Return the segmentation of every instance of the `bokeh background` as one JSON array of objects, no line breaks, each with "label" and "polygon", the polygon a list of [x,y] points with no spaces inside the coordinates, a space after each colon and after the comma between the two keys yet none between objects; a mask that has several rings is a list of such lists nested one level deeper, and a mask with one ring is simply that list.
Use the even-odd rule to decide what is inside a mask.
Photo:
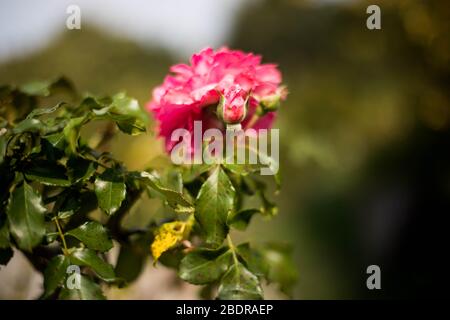
[{"label": "bokeh background", "polygon": [[[161,81],[172,63],[188,61],[191,54],[206,46],[219,47],[223,45],[262,54],[265,62],[276,62],[281,69],[290,94],[280,110],[276,127],[280,128],[281,149],[280,156],[283,184],[281,193],[274,199],[280,205],[280,214],[271,221],[255,220],[248,233],[235,236],[257,242],[280,241],[292,244],[299,277],[294,296],[298,299],[330,299],[443,297],[448,284],[448,217],[450,208],[450,2],[445,0],[351,1],[347,0],[264,0],[118,1],[13,0],[0,2],[0,83],[20,83],[65,75],[74,81],[79,90],[102,94],[125,90],[143,105],[149,100],[152,88]],[[108,294],[111,299],[162,299],[197,298],[197,288],[177,282],[172,272],[160,267],[154,269],[150,262],[135,284],[126,289],[113,289]],[[0,269],[0,298],[32,299],[39,296],[43,280],[17,251],[9,265]],[[120,135],[112,144],[113,153],[131,168],[141,168],[163,154],[161,141],[149,134],[135,139]],[[157,203],[147,200],[142,203],[128,219],[129,225],[142,223],[161,213]],[[366,28],[366,7],[371,4],[380,5],[382,29],[371,31]],[[68,4],[77,4],[81,9],[81,30],[66,30],[65,23]],[[371,263],[381,267],[381,290],[368,290],[366,269]],[[269,298],[284,298],[269,286],[266,291]]]}]

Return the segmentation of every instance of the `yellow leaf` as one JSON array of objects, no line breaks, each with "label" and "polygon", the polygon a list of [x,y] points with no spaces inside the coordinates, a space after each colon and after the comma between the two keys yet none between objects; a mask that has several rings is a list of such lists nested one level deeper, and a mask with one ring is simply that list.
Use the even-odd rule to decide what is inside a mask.
[{"label": "yellow leaf", "polygon": [[193,216],[186,221],[177,221],[166,223],[162,225],[156,230],[155,234],[155,238],[151,246],[151,252],[155,263],[164,252],[172,248],[180,242],[188,237],[192,227],[194,221]]}]

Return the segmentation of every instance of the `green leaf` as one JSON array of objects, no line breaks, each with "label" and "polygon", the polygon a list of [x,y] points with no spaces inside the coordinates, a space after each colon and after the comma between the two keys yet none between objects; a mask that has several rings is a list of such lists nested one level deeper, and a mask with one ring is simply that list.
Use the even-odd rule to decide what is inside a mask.
[{"label": "green leaf", "polygon": [[125,244],[121,246],[117,262],[115,268],[115,273],[118,277],[123,279],[129,282],[136,280],[140,274],[143,267],[145,259],[145,255],[141,253],[138,249],[133,246]]},{"label": "green leaf", "polygon": [[65,127],[64,126],[63,132],[65,137],[69,144],[70,150],[74,153],[76,153],[78,148],[78,140],[80,133],[81,127],[85,124],[90,120],[90,117],[88,113],[87,115],[70,119]]},{"label": "green leaf", "polygon": [[218,290],[218,298],[222,300],[258,300],[263,299],[263,292],[258,278],[240,263],[232,265],[225,274],[221,280]]},{"label": "green leaf", "polygon": [[120,246],[120,250],[115,269],[116,276],[130,282],[136,279],[139,275],[149,255],[149,248],[154,239],[153,230],[150,229],[143,233],[134,235],[129,237],[130,243],[122,243]]},{"label": "green leaf", "polygon": [[137,135],[142,133],[146,131],[146,128],[145,123],[142,122],[138,119],[130,115],[124,115],[120,114],[108,113],[109,114],[105,118],[115,121],[119,129],[123,132],[130,135]]},{"label": "green leaf", "polygon": [[104,300],[106,299],[102,292],[101,288],[94,282],[84,275],[80,275],[80,289],[73,289],[63,288],[60,293],[59,298],[63,300]]},{"label": "green leaf", "polygon": [[27,115],[26,119],[30,119],[44,115],[49,114],[50,114],[56,111],[61,107],[67,103],[61,102],[52,107],[48,108],[37,108],[35,109]]},{"label": "green leaf", "polygon": [[41,195],[34,191],[31,186],[24,182],[23,184],[15,189],[11,194],[7,208],[8,220],[10,228],[10,232],[16,241],[20,249],[28,251],[31,251],[33,247],[39,244],[45,234],[45,227],[44,214],[46,210],[42,203]]},{"label": "green leaf", "polygon": [[73,94],[75,93],[75,89],[72,83],[67,79],[62,77],[52,81],[35,81],[27,83],[19,87],[20,91],[28,95],[37,96],[47,97],[55,91],[61,89],[69,92]]},{"label": "green leaf", "polygon": [[87,266],[91,268],[97,275],[105,281],[111,282],[116,280],[114,271],[112,266],[99,257],[93,250],[87,249],[77,249],[71,253],[70,258],[71,263],[82,266]]},{"label": "green leaf", "polygon": [[281,291],[291,297],[296,282],[298,277],[297,273],[297,269],[294,263],[293,258],[293,251],[291,246],[284,245],[278,244],[268,244],[262,249],[262,253],[269,266],[269,271],[267,276],[268,280],[278,283]]},{"label": "green leaf", "polygon": [[233,208],[235,194],[235,190],[231,182],[226,174],[219,165],[217,166],[209,177],[201,187],[196,200],[196,207],[195,216],[200,225],[202,232],[207,243],[214,247],[219,247],[222,243],[228,233],[227,219],[229,214]]},{"label": "green leaf", "polygon": [[67,161],[68,173],[71,182],[74,184],[88,179],[94,174],[96,170],[94,162],[78,157],[72,157]]},{"label": "green leaf", "polygon": [[245,188],[249,189],[250,193],[256,194],[259,198],[261,203],[261,208],[260,208],[262,216],[271,217],[277,215],[278,211],[277,205],[267,197],[266,192],[267,187],[265,183],[254,178],[244,177]]},{"label": "green leaf", "polygon": [[109,215],[111,215],[118,210],[122,202],[125,198],[126,194],[126,188],[123,177],[118,174],[116,170],[112,169],[106,169],[100,176],[96,178],[95,183],[95,191],[98,201],[100,207]]},{"label": "green leaf", "polygon": [[[146,131],[146,124],[148,120],[146,113],[140,108],[137,100],[126,96],[124,93],[119,93],[113,97],[110,106],[105,102],[101,102],[97,99],[84,100],[84,104],[91,108],[92,112],[96,119],[103,120],[110,120],[115,121],[120,130],[125,133],[132,135],[136,135]],[[103,105],[105,106],[99,109]]]},{"label": "green leaf", "polygon": [[58,218],[61,219],[66,219],[70,217],[74,214],[79,210],[80,210],[83,204],[81,199],[79,197],[79,193],[72,193],[67,195],[63,202],[58,211]]},{"label": "green leaf", "polygon": [[64,132],[60,132],[52,134],[51,134],[44,137],[54,148],[60,149],[64,149],[66,142]]},{"label": "green leaf", "polygon": [[258,250],[250,247],[250,243],[243,243],[236,247],[236,250],[238,254],[244,262],[245,266],[254,274],[259,277],[264,277],[268,275],[269,269],[269,265],[264,255]]},{"label": "green leaf", "polygon": [[224,167],[233,173],[239,175],[247,175],[251,173],[257,172],[262,166],[259,164],[247,164],[229,163],[225,161],[222,163],[223,167]]},{"label": "green leaf", "polygon": [[[70,226],[66,226],[67,230],[77,226],[82,222],[86,221],[86,215],[94,210],[98,210],[98,201],[94,191],[87,190],[82,192],[74,192],[70,194],[67,198],[67,202],[63,203],[58,214],[61,214],[61,219],[72,216],[72,219],[68,222],[70,222]],[[72,215],[77,214],[74,216]]]},{"label": "green leaf", "polygon": [[93,250],[97,250],[103,252],[109,251],[113,247],[113,243],[108,234],[107,229],[103,227],[103,225],[99,223],[94,221],[90,221],[85,223],[77,228],[65,233],[76,238],[82,242],[89,248]]},{"label": "green leaf", "polygon": [[112,99],[109,96],[103,97],[87,96],[85,97],[84,97],[79,106],[80,109],[85,110],[91,111],[92,110],[101,109],[107,107],[112,103]]},{"label": "green leaf", "polygon": [[179,250],[178,248],[174,248],[164,252],[158,260],[159,263],[168,268],[178,270],[182,259],[184,258],[184,254],[182,250]]},{"label": "green leaf", "polygon": [[209,164],[194,164],[190,166],[185,166],[183,167],[182,176],[184,182],[187,183],[194,181],[197,178],[204,173],[208,171],[212,168],[213,168],[213,165]]},{"label": "green leaf", "polygon": [[110,108],[109,112],[113,117],[117,124],[120,130],[128,134],[135,135],[146,131],[146,124],[148,120],[147,114],[141,109],[137,100],[126,96],[124,93],[119,93],[113,97],[112,107]]},{"label": "green leaf", "polygon": [[24,120],[20,122],[13,128],[12,132],[15,134],[23,133],[24,132],[38,132],[42,133],[44,130],[45,126],[40,120],[36,119],[24,119]]},{"label": "green leaf", "polygon": [[66,256],[62,255],[58,255],[50,260],[44,272],[44,293],[43,297],[46,298],[53,294],[57,288],[63,285],[63,281],[65,280],[66,276],[67,269],[69,265],[70,261]]},{"label": "green leaf", "polygon": [[179,205],[186,207],[192,207],[192,204],[184,197],[182,193],[172,190],[162,186],[158,178],[154,175],[145,171],[140,172],[135,172],[131,173],[131,177],[133,177],[142,181],[150,188],[154,190],[160,194],[168,201],[169,205],[175,208]]},{"label": "green leaf", "polygon": [[257,209],[245,209],[247,210],[242,210],[235,213],[234,212],[228,216],[227,223],[229,226],[239,230],[245,230],[254,214],[261,213],[261,210]]},{"label": "green leaf", "polygon": [[7,265],[10,260],[12,257],[14,253],[14,251],[9,247],[7,248],[1,248],[0,251],[0,265]]},{"label": "green leaf", "polygon": [[227,247],[222,247],[216,250],[210,249],[197,249],[188,253],[181,261],[179,268],[179,275],[181,279],[193,284],[205,284],[213,282],[219,279],[224,274],[228,267],[231,259],[231,253]]},{"label": "green leaf", "polygon": [[45,185],[56,186],[60,186],[65,187],[70,186],[70,182],[67,177],[65,167],[61,165],[47,161],[37,161],[39,162],[34,162],[31,166],[24,170],[25,177],[30,180],[37,181]]},{"label": "green leaf", "polygon": [[172,170],[168,170],[168,172],[163,176],[164,180],[161,179],[166,186],[171,189],[179,193],[183,193],[183,182],[181,172],[177,170],[173,169]]},{"label": "green leaf", "polygon": [[261,189],[257,192],[261,200],[262,205],[261,210],[262,215],[266,216],[267,217],[272,217],[277,215],[278,213],[278,208],[276,204],[272,201],[268,199],[263,189]]}]

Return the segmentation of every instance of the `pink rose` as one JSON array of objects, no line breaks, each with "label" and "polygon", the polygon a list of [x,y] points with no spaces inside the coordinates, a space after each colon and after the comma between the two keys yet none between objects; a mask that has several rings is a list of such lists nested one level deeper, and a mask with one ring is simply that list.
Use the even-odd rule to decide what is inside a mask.
[{"label": "pink rose", "polygon": [[232,123],[237,123],[241,122],[244,129],[251,127],[255,129],[270,128],[275,117],[275,112],[268,112],[258,117],[255,113],[261,101],[268,97],[272,97],[280,92],[281,74],[275,64],[261,64],[261,57],[252,53],[247,53],[237,50],[230,50],[224,47],[215,51],[211,48],[207,48],[192,56],[190,64],[177,64],[170,68],[171,73],[165,77],[163,84],[154,89],[152,100],[146,105],[147,109],[153,113],[158,123],[159,135],[165,139],[166,149],[169,153],[176,143],[170,140],[172,132],[176,129],[183,128],[193,132],[194,121],[202,121],[202,129],[217,128],[224,130],[224,124],[217,116],[215,112],[218,104],[222,96],[224,101],[222,112],[225,122]]}]

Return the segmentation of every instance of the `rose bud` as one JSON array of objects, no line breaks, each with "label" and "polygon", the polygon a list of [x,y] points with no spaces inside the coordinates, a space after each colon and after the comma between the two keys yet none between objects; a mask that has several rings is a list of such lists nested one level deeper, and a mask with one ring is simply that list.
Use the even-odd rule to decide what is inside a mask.
[{"label": "rose bud", "polygon": [[248,100],[248,93],[239,86],[237,85],[232,85],[229,89],[225,90],[223,95],[221,97],[218,107],[218,114],[226,124],[237,124],[242,122],[246,116],[246,112]]},{"label": "rose bud", "polygon": [[265,96],[266,97],[262,98],[260,102],[263,109],[264,113],[275,111],[279,108],[280,104],[280,102],[286,99],[288,92],[286,86],[282,86],[278,88],[274,94]]}]

